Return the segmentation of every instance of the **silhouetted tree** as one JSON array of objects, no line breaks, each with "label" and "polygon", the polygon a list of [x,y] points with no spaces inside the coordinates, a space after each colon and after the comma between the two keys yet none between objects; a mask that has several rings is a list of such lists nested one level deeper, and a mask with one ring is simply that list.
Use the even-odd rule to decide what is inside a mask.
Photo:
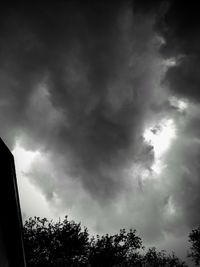
[{"label": "silhouetted tree", "polygon": [[188,258],[189,257],[194,261],[196,265],[199,265],[200,263],[200,227],[197,228],[192,230],[192,231],[189,235],[189,241],[191,244],[190,253],[188,254]]},{"label": "silhouetted tree", "polygon": [[135,230],[130,230],[127,234],[125,229],[121,229],[119,234],[111,235],[99,236],[98,235],[96,239],[92,238],[91,242],[91,246],[90,250],[89,259],[91,266],[99,267],[108,266],[108,267],[113,266],[129,266],[130,263],[135,264],[140,258],[138,250],[142,248],[142,242],[141,238],[137,236]]},{"label": "silhouetted tree", "polygon": [[153,248],[149,248],[149,249],[146,253],[143,258],[143,262],[142,266],[145,267],[186,267],[187,265],[177,257],[176,257],[174,253],[166,255],[166,251],[163,250],[159,252],[157,252],[155,247],[151,247]]},{"label": "silhouetted tree", "polygon": [[46,267],[51,266],[55,267],[74,266],[86,266],[88,256],[89,242],[87,229],[81,230],[80,224],[77,224],[72,221],[68,221],[66,216],[63,222],[54,223],[51,221],[49,222],[46,218],[42,219],[38,217],[34,217],[25,222],[24,227],[24,240],[25,250],[27,261],[29,267]]},{"label": "silhouetted tree", "polygon": [[99,234],[95,237],[90,238],[87,229],[82,230],[80,224],[70,221],[65,217],[64,221],[55,223],[44,218],[34,217],[26,221],[24,225],[24,240],[27,263],[28,267],[74,267],[78,266],[93,267],[157,267],[185,267],[186,265],[177,258],[174,254],[170,255],[166,255],[165,251],[157,252],[155,248],[150,248],[146,253],[140,254],[143,248],[141,238],[136,235],[136,230],[131,230],[127,233],[125,229],[120,230],[119,234],[111,235],[106,234],[100,237]]}]

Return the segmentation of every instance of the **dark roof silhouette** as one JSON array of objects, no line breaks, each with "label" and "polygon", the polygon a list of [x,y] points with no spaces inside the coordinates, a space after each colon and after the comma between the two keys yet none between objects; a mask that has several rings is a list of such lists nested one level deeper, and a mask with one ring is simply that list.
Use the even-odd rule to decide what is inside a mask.
[{"label": "dark roof silhouette", "polygon": [[17,183],[15,171],[14,158],[12,154],[0,137],[0,140],[0,196],[0,266],[11,267],[26,267],[24,252],[22,233],[22,222]]}]

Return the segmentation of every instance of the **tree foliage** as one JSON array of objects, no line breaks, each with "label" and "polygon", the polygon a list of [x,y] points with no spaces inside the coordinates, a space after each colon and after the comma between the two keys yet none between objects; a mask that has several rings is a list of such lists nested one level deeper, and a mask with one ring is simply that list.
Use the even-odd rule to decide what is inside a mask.
[{"label": "tree foliage", "polygon": [[87,229],[82,230],[80,224],[77,224],[73,221],[68,221],[67,217],[65,217],[64,221],[55,223],[44,218],[34,217],[26,221],[24,225],[24,240],[27,263],[27,267],[74,267],[78,266],[95,267],[149,267],[185,267],[186,265],[177,258],[174,254],[168,256],[165,251],[157,252],[155,248],[150,248],[145,254],[143,248],[141,238],[136,234],[136,230],[131,230],[127,233],[125,229],[121,229],[119,233],[114,235],[107,235],[92,237],[90,239]]},{"label": "tree foliage", "polygon": [[46,218],[42,219],[38,217],[34,217],[25,222],[24,227],[24,241],[26,257],[28,262],[28,267],[43,267],[54,266],[58,267],[63,266],[84,266],[86,261],[89,248],[88,235],[87,229],[81,230],[80,224],[76,224],[76,223],[72,221],[68,221],[66,216],[63,222],[54,223],[51,221],[49,222]]},{"label": "tree foliage", "polygon": [[174,253],[167,255],[165,251],[163,250],[159,252],[157,252],[155,247],[151,248],[149,248],[149,249],[146,253],[143,259],[143,265],[141,266],[154,267],[186,267],[187,265],[177,257],[176,257]]},{"label": "tree foliage", "polygon": [[89,261],[92,266],[105,266],[105,262],[107,267],[114,266],[128,266],[130,260],[131,258],[132,263],[137,261],[139,257],[139,253],[138,250],[142,248],[142,243],[141,238],[137,236],[135,230],[131,230],[127,234],[125,229],[121,229],[119,234],[111,235],[107,235],[100,237],[99,235],[95,240],[94,236],[91,240],[91,243],[89,257]]},{"label": "tree foliage", "polygon": [[189,235],[189,241],[191,244],[190,253],[188,254],[188,258],[189,257],[194,261],[196,265],[199,265],[200,263],[200,227],[197,228],[192,230],[192,231]]}]

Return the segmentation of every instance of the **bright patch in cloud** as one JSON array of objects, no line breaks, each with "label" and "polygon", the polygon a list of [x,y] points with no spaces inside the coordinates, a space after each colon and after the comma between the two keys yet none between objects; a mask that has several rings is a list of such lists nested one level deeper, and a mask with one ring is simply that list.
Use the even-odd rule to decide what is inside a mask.
[{"label": "bright patch in cloud", "polygon": [[163,119],[157,124],[148,128],[145,130],[143,135],[145,142],[146,142],[152,146],[154,150],[154,154],[155,160],[151,168],[154,172],[155,174],[159,175],[166,166],[163,162],[163,157],[165,153],[169,148],[172,142],[172,141],[176,136],[176,128],[173,119]]},{"label": "bright patch in cloud", "polygon": [[188,102],[184,99],[179,99],[173,96],[174,97],[170,97],[169,100],[171,106],[177,108],[178,111],[181,112],[182,112],[188,108]]},{"label": "bright patch in cloud", "polygon": [[16,172],[19,192],[20,201],[21,205],[22,211],[26,216],[25,220],[27,217],[36,216],[52,218],[52,213],[48,204],[44,196],[30,181],[28,177],[28,173],[31,168],[32,164],[39,158],[41,161],[42,154],[38,151],[28,151],[26,150],[18,144],[17,143],[15,147],[12,152],[12,153],[14,157],[15,161]]},{"label": "bright patch in cloud", "polygon": [[36,152],[32,151],[28,151],[23,148],[18,144],[17,143],[12,153],[14,156],[15,160],[16,170],[18,173],[23,172],[27,172],[33,162],[35,158],[39,156],[40,154],[37,150]]},{"label": "bright patch in cloud", "polygon": [[164,61],[164,65],[168,67],[172,67],[176,65],[177,63],[177,62],[176,58],[169,58],[165,60]]},{"label": "bright patch in cloud", "polygon": [[169,215],[175,215],[176,213],[176,209],[171,196],[170,197],[167,204],[167,211]]},{"label": "bright patch in cloud", "polygon": [[155,155],[155,158],[160,158],[168,149],[170,145],[173,138],[175,138],[176,134],[175,125],[173,119],[167,119],[163,120],[159,123],[145,130],[143,136],[146,142],[153,146]]},{"label": "bright patch in cloud", "polygon": [[155,160],[155,161],[151,167],[151,171],[152,169],[154,173],[158,175],[160,175],[165,167],[167,167],[167,165],[163,164],[164,163],[160,160],[159,159]]}]

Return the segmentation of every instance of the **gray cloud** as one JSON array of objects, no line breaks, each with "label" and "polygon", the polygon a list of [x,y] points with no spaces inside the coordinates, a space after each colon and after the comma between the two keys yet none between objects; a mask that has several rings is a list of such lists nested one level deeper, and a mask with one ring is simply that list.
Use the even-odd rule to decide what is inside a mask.
[{"label": "gray cloud", "polygon": [[[182,220],[192,228],[200,223],[199,213],[197,211],[200,203],[199,196],[199,188],[200,184],[199,175],[199,153],[200,151],[199,142],[199,73],[198,69],[199,63],[199,27],[200,23],[196,3],[189,5],[185,2],[178,1],[174,1],[171,5],[166,14],[163,23],[166,27],[160,28],[160,32],[165,39],[165,43],[161,48],[161,53],[165,56],[178,58],[176,65],[168,69],[164,80],[164,84],[167,85],[172,94],[185,99],[189,101],[190,107],[182,118],[179,127],[179,133],[178,140],[173,151],[172,160],[170,160],[170,166],[175,180],[173,183],[174,198],[180,208],[182,215]],[[179,166],[178,170],[175,169]]]},{"label": "gray cloud", "polygon": [[[87,6],[72,4],[64,6],[56,6],[56,15],[51,7],[40,15],[36,14],[36,10],[23,9],[13,13],[11,19],[8,17],[5,24],[5,31],[10,33],[3,42],[9,46],[6,48],[2,44],[2,49],[9,49],[9,57],[5,59],[8,68],[6,72],[7,78],[5,83],[8,88],[4,97],[10,107],[7,116],[7,120],[14,121],[19,132],[30,145],[65,154],[66,161],[70,162],[67,172],[72,176],[82,180],[84,186],[92,194],[103,199],[110,197],[123,186],[123,179],[121,170],[136,157],[139,145],[144,146],[141,136],[142,122],[152,97],[154,88],[158,82],[151,74],[151,68],[159,68],[159,61],[154,59],[155,50],[154,43],[155,35],[152,28],[154,21],[152,17],[144,21],[141,16],[133,16],[130,5],[102,5],[100,3]],[[144,148],[144,153],[149,152],[149,159],[144,155],[151,162],[152,154],[149,148]],[[10,77],[13,81],[13,88],[9,87]]]},{"label": "gray cloud", "polygon": [[[132,13],[132,7],[128,3],[117,5],[105,5],[100,3],[89,5],[81,5],[76,2],[65,5],[59,4],[55,6],[43,7],[34,6],[33,10],[27,7],[9,8],[3,22],[1,49],[3,59],[1,64],[2,84],[1,96],[2,106],[2,124],[6,126],[1,133],[12,147],[17,138],[28,149],[39,149],[52,154],[52,164],[56,169],[59,165],[59,160],[53,159],[57,154],[66,163],[62,165],[63,172],[74,179],[80,181],[85,190],[94,198],[102,202],[110,200],[126,187],[124,179],[124,170],[135,162],[140,162],[148,167],[154,158],[152,148],[145,144],[141,136],[147,114],[158,90],[159,85],[162,74],[161,61],[157,52],[159,42],[153,28],[155,18],[152,14],[145,16]],[[35,169],[33,177],[49,199],[57,189],[62,196],[63,185],[59,182],[65,175],[57,175],[55,183],[45,181],[43,171],[39,174]]]},{"label": "gray cloud", "polygon": [[169,69],[166,75],[165,82],[169,84],[169,87],[172,92],[178,95],[187,97],[193,101],[199,100],[199,92],[198,88],[199,80],[199,74],[198,70],[199,60],[199,45],[200,41],[199,36],[199,30],[200,20],[199,20],[197,3],[193,3],[189,6],[188,3],[181,1],[172,1],[165,16],[161,19],[157,25],[158,30],[165,40],[165,44],[161,48],[161,52],[164,56],[171,57],[179,58],[177,65]]},{"label": "gray cloud", "polygon": [[[45,157],[34,162],[27,175],[32,183],[40,190],[54,209],[68,212],[73,216],[97,232],[114,231],[122,227],[136,227],[148,243],[161,244],[168,234],[172,234],[178,239],[198,223],[199,188],[198,165],[199,150],[198,103],[199,98],[197,65],[198,67],[197,46],[189,43],[190,27],[183,31],[173,12],[178,10],[174,4],[170,6],[165,3],[161,6],[155,1],[156,7],[140,6],[137,2],[132,6],[130,2],[114,4],[97,3],[83,4],[76,1],[70,3],[45,6],[41,5],[29,7],[21,6],[3,9],[0,49],[1,60],[0,67],[0,109],[1,135],[12,149],[17,141],[28,150],[39,150]],[[154,148],[149,144],[145,143],[142,134],[147,126],[154,126],[163,118],[174,118],[177,130],[177,137],[164,159],[167,167],[159,177],[145,180],[141,177],[145,171],[149,171],[155,159]],[[169,95],[188,99],[189,108],[182,113],[169,102]],[[181,57],[179,64],[169,67],[165,61],[167,57]],[[192,41],[199,38],[191,34]],[[166,40],[164,45],[161,36]]]}]

